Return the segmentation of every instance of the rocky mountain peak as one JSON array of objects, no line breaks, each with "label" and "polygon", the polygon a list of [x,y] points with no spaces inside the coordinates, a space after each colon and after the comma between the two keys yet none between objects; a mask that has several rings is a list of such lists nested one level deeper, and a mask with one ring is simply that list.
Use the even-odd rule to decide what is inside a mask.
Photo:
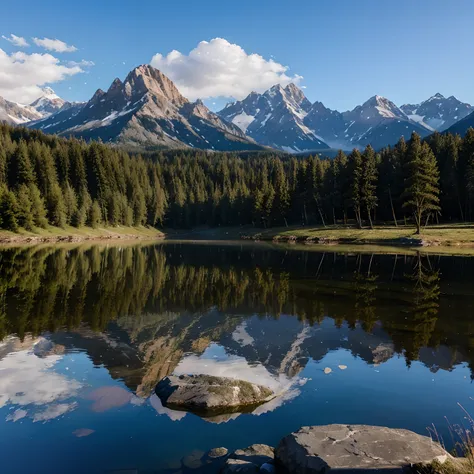
[{"label": "rocky mountain peak", "polygon": [[360,106],[356,107],[353,111],[345,113],[348,116],[361,115],[365,116],[367,120],[378,118],[397,118],[406,119],[405,113],[401,110],[390,100],[380,95],[375,95]]},{"label": "rocky mountain peak", "polygon": [[401,108],[408,116],[412,120],[422,124],[432,130],[442,131],[452,126],[457,122],[468,116],[474,109],[470,104],[464,103],[453,96],[446,98],[441,93],[437,93],[426,100],[418,104],[404,104]]},{"label": "rocky mountain peak", "polygon": [[130,71],[124,82],[117,78],[112,83],[106,93],[100,88],[86,104],[79,104],[32,125],[49,133],[79,136],[87,140],[95,140],[100,139],[105,142],[126,144],[131,147],[197,148],[227,151],[236,150],[259,150],[263,147],[246,136],[236,125],[226,122],[208,109],[200,99],[192,103],[180,94],[173,82],[158,70],[149,65],[141,65]]},{"label": "rocky mountain peak", "polygon": [[43,87],[42,89],[41,87],[42,93],[41,97],[47,98],[50,99],[58,99],[60,98],[55,92],[52,88],[48,87]]},{"label": "rocky mountain peak", "polygon": [[149,93],[156,95],[163,96],[177,106],[181,106],[188,102],[188,100],[182,96],[172,81],[159,70],[149,65],[141,65],[132,70],[128,75],[124,83],[127,89],[132,95],[139,96]]},{"label": "rocky mountain peak", "polygon": [[55,113],[62,109],[64,106],[68,106],[70,104],[61,98],[49,87],[41,88],[42,92],[41,96],[31,103],[30,107],[34,109],[43,117],[45,117]]},{"label": "rocky mountain peak", "polygon": [[305,111],[307,111],[311,108],[311,104],[307,98],[302,90],[293,83],[291,83],[284,89],[286,94],[286,95]]},{"label": "rocky mountain peak", "polygon": [[91,101],[96,101],[102,98],[105,94],[105,93],[102,89],[98,88],[90,100]]},{"label": "rocky mountain peak", "polygon": [[111,85],[110,86],[108,90],[108,92],[112,91],[113,90],[121,88],[123,84],[121,80],[119,78],[115,78]]}]

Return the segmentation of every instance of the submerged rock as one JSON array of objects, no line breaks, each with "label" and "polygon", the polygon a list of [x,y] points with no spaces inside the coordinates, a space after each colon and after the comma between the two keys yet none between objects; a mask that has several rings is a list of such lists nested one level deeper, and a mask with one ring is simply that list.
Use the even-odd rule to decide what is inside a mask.
[{"label": "submerged rock", "polygon": [[220,377],[205,375],[182,375],[166,377],[159,382],[156,388],[156,393],[166,407],[213,414],[233,412],[243,409],[253,407],[270,400],[274,396],[273,391],[266,387],[248,382],[225,377]]},{"label": "submerged rock", "polygon": [[228,453],[228,449],[224,447],[218,447],[210,450],[207,454],[208,457],[212,459],[219,458],[227,455]]},{"label": "submerged rock", "polygon": [[314,474],[325,473],[332,469],[360,474],[372,472],[379,469],[389,469],[391,474],[404,472],[407,467],[413,464],[428,464],[436,460],[442,463],[451,457],[442,447],[429,438],[407,430],[373,426],[359,425],[336,425],[304,427],[298,431],[287,436],[281,440],[276,450],[276,464],[288,473]]},{"label": "submerged rock", "polygon": [[247,461],[236,459],[228,459],[221,471],[221,474],[232,474],[236,473],[243,474],[259,474],[259,467],[252,463]]},{"label": "submerged rock", "polygon": [[244,474],[255,474],[261,472],[275,472],[271,470],[274,459],[274,450],[272,447],[262,444],[255,444],[243,449],[239,449],[230,455],[222,469],[221,474],[228,474],[237,473]]},{"label": "submerged rock", "polygon": [[40,338],[33,346],[33,352],[37,357],[42,358],[53,355],[61,355],[65,353],[65,348],[63,345],[55,344],[51,341],[44,338]]},{"label": "submerged rock", "polygon": [[234,459],[244,460],[245,461],[250,462],[260,467],[262,465],[266,463],[273,463],[274,459],[274,448],[267,445],[261,444],[254,444],[244,449],[239,449],[234,452],[230,457]]}]

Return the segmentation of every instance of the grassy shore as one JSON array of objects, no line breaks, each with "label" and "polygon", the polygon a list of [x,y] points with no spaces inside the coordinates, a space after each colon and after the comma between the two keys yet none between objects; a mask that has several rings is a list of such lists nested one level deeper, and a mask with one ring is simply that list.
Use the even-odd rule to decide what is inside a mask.
[{"label": "grassy shore", "polygon": [[263,230],[249,229],[242,232],[243,238],[258,240],[265,240],[329,244],[364,244],[387,245],[398,245],[431,247],[448,246],[474,248],[474,224],[434,225],[423,229],[421,235],[415,235],[415,227],[407,226],[377,226],[373,229],[359,229],[352,227],[339,226],[274,228]]},{"label": "grassy shore", "polygon": [[139,239],[143,240],[147,239],[151,240],[164,238],[164,234],[160,231],[156,229],[141,226],[137,227],[126,227],[122,226],[114,227],[100,227],[96,228],[88,227],[77,228],[68,226],[64,228],[49,226],[45,228],[36,228],[31,231],[21,229],[17,232],[13,232],[0,230],[0,244],[20,244],[24,243],[61,242],[74,242],[91,241],[114,240],[135,240]]}]

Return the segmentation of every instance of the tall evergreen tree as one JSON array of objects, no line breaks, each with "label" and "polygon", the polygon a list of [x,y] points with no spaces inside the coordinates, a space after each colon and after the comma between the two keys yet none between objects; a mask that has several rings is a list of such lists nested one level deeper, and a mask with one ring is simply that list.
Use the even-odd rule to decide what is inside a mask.
[{"label": "tall evergreen tree", "polygon": [[363,204],[363,197],[361,193],[361,189],[363,177],[363,159],[361,153],[355,148],[348,158],[348,170],[350,182],[349,188],[347,191],[346,198],[353,210],[355,215],[357,226],[362,229],[361,208]]},{"label": "tall evergreen tree", "polygon": [[440,211],[439,202],[439,172],[435,156],[426,142],[422,143],[419,135],[413,132],[407,152],[407,160],[408,172],[405,185],[404,198],[404,207],[407,207],[412,213],[416,227],[416,233],[420,234],[423,220],[428,218],[431,213]]},{"label": "tall evergreen tree", "polygon": [[376,154],[372,147],[368,144],[362,156],[362,172],[360,193],[361,197],[361,201],[367,212],[367,216],[371,227],[373,229],[372,213],[377,205],[377,196],[376,192],[377,188],[377,177],[378,179],[377,171]]}]

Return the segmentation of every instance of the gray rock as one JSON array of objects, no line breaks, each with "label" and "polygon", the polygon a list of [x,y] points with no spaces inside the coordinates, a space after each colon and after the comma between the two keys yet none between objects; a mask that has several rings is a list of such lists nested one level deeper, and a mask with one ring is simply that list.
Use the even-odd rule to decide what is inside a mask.
[{"label": "gray rock", "polygon": [[262,444],[255,444],[243,449],[239,449],[232,453],[221,470],[221,474],[243,473],[248,474],[253,474],[261,472],[273,472],[275,471],[267,470],[261,471],[263,466],[271,466],[274,461],[274,450],[272,447]]},{"label": "gray rock", "polygon": [[281,440],[276,450],[276,460],[277,466],[287,472],[303,474],[313,474],[326,473],[329,469],[340,470],[346,474],[354,473],[361,474],[368,473],[378,469],[390,469],[390,474],[401,473],[409,466],[416,463],[427,464],[435,460],[442,463],[451,457],[442,447],[429,438],[407,430],[373,426],[357,425],[336,425],[304,427],[298,431],[287,436]]},{"label": "gray rock", "polygon": [[254,444],[245,449],[238,449],[230,456],[232,459],[236,459],[252,463],[259,467],[266,463],[274,463],[274,449],[268,445],[260,444]]},{"label": "gray rock", "polygon": [[189,455],[185,456],[182,460],[182,465],[187,468],[190,469],[197,469],[204,465],[204,463],[203,458],[205,453],[203,451],[197,450],[193,450]]},{"label": "gray rock", "polygon": [[167,407],[214,414],[239,411],[238,409],[254,407],[269,400],[274,396],[272,391],[266,387],[248,382],[225,377],[218,377],[206,375],[183,375],[166,377],[159,382],[156,388],[156,393],[163,403]]},{"label": "gray rock", "polygon": [[33,352],[37,357],[42,358],[52,355],[60,355],[65,353],[65,347],[61,345],[55,344],[51,341],[45,338],[41,338],[34,344],[33,348]]},{"label": "gray rock", "polygon": [[274,464],[266,463],[264,463],[264,464],[260,466],[260,473],[274,474],[276,472]]},{"label": "gray rock", "polygon": [[227,455],[228,453],[228,449],[224,447],[217,447],[219,448],[214,448],[210,450],[207,454],[208,457],[212,459],[219,458]]},{"label": "gray rock", "polygon": [[228,459],[221,471],[221,474],[232,474],[236,473],[243,474],[259,474],[259,467],[253,463],[244,460],[236,459]]}]

